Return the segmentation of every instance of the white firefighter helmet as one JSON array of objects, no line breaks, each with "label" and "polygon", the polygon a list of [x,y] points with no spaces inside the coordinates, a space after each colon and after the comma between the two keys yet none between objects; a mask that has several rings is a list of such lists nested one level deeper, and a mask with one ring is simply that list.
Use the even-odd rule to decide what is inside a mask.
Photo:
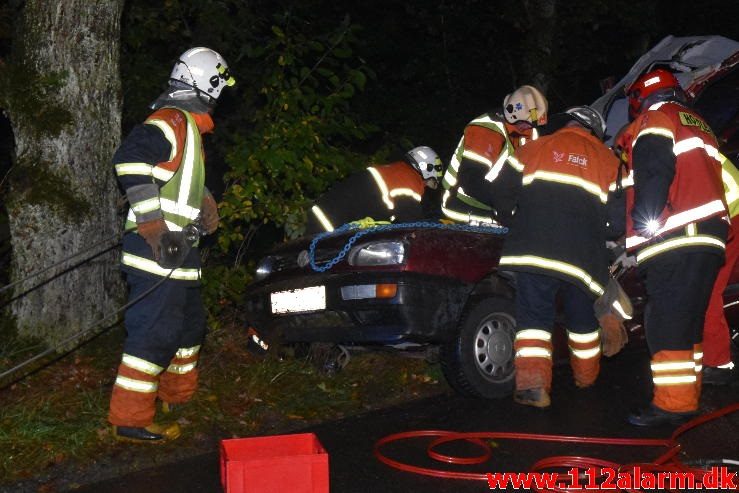
[{"label": "white firefighter helmet", "polygon": [[194,88],[201,94],[205,94],[214,100],[218,98],[224,86],[231,86],[235,85],[235,80],[230,74],[228,65],[221,55],[212,49],[204,47],[196,47],[188,50],[181,55],[175,65],[170,75],[170,80],[182,82]]},{"label": "white firefighter helmet", "polygon": [[428,146],[420,146],[412,149],[405,155],[406,159],[422,176],[424,180],[433,179],[438,180],[441,176],[443,169],[443,165],[441,160],[436,152]]},{"label": "white firefighter helmet", "polygon": [[513,124],[521,122],[527,122],[534,126],[546,123],[547,117],[548,102],[544,95],[535,87],[528,85],[523,85],[504,98],[503,105],[504,116],[509,123]]},{"label": "white firefighter helmet", "polygon": [[564,112],[569,115],[581,124],[591,130],[598,139],[602,140],[604,139],[606,128],[606,124],[603,118],[598,111],[589,106],[583,105],[571,107]]}]

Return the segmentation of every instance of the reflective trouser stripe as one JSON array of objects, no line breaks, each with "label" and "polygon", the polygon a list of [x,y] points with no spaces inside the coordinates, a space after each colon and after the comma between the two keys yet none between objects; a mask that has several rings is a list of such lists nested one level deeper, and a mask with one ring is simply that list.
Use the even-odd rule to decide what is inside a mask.
[{"label": "reflective trouser stripe", "polygon": [[158,387],[158,382],[150,382],[129,378],[124,376],[118,375],[115,382],[115,385],[130,391],[144,393],[152,393],[157,391]]},{"label": "reflective trouser stripe", "polygon": [[171,279],[182,280],[196,281],[200,279],[200,269],[177,268],[173,270],[164,268],[154,261],[125,252],[122,257],[122,264],[163,277],[169,276]]},{"label": "reflective trouser stripe", "polygon": [[122,364],[128,367],[142,372],[150,375],[155,376],[162,372],[163,368],[160,366],[137,357],[128,354],[124,354],[122,358]]}]

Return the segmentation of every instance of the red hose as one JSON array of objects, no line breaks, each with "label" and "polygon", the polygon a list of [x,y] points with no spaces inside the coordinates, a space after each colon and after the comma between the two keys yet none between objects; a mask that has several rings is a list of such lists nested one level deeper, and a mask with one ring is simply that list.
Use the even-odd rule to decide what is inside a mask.
[{"label": "red hose", "polygon": [[[666,451],[651,463],[635,464],[620,464],[591,457],[569,456],[558,456],[542,459],[531,465],[530,472],[536,472],[560,468],[577,468],[585,470],[589,468],[610,468],[616,471],[627,471],[638,465],[643,471],[664,472],[692,472],[699,480],[708,470],[688,467],[676,458],[682,447],[677,440],[681,435],[702,424],[739,410],[739,402],[710,413],[702,415],[682,425],[667,439],[628,438],[603,438],[504,432],[474,432],[468,433],[438,430],[424,430],[403,432],[389,435],[377,441],[374,447],[374,455],[380,462],[399,470],[434,477],[483,481],[489,480],[487,474],[458,471],[452,471],[418,466],[391,459],[379,450],[388,443],[423,437],[433,438],[426,450],[429,457],[437,461],[456,465],[481,464],[492,458],[492,450],[484,440],[504,439],[611,445],[665,447]],[[483,451],[479,455],[466,457],[451,456],[438,453],[434,449],[440,445],[461,440],[471,443]],[[567,489],[540,490],[534,487],[534,491],[545,491],[566,492],[571,490]]]}]

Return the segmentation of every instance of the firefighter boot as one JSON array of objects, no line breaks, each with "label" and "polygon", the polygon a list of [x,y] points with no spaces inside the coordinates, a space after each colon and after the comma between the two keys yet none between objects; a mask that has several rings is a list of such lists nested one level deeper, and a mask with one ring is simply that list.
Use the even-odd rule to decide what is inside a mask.
[{"label": "firefighter boot", "polygon": [[124,442],[141,443],[161,443],[173,440],[179,437],[181,432],[179,425],[175,423],[164,425],[155,423],[145,427],[137,427],[113,426],[113,434],[116,440]]},{"label": "firefighter boot", "polygon": [[549,394],[552,378],[551,341],[551,334],[547,331],[539,329],[524,329],[517,332],[514,344],[515,356],[514,362],[516,371],[515,378],[516,389],[513,396],[514,402],[539,408],[547,408],[551,403]]}]

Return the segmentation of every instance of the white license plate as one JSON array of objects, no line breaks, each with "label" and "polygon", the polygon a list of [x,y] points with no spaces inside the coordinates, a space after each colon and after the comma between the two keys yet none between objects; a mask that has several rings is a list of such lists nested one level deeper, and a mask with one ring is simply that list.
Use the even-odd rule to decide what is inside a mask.
[{"label": "white license plate", "polygon": [[315,286],[306,288],[275,292],[271,293],[270,299],[271,303],[271,309],[273,314],[304,312],[322,310],[326,309],[326,295],[324,286]]}]

